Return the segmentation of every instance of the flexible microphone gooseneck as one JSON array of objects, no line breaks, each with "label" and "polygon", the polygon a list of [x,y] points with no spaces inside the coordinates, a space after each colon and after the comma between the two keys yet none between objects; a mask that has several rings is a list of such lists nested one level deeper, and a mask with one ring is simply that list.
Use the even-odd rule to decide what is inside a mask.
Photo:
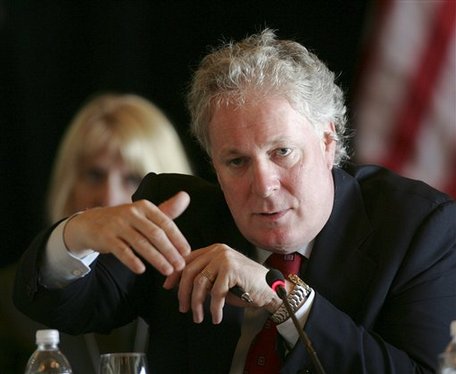
[{"label": "flexible microphone gooseneck", "polygon": [[326,374],[326,373],[311,342],[309,338],[300,325],[287,299],[287,292],[285,286],[285,279],[283,275],[279,270],[275,269],[270,269],[266,275],[266,281],[268,284],[277,294],[283,301],[286,308],[293,322],[301,340],[305,347],[307,352],[309,355],[318,374]]}]

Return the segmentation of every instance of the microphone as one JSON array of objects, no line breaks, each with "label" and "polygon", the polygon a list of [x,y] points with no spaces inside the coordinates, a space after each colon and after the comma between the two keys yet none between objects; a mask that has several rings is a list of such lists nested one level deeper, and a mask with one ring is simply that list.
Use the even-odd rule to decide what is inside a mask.
[{"label": "microphone", "polygon": [[326,373],[311,342],[309,338],[300,325],[288,301],[287,296],[287,292],[285,286],[285,279],[283,275],[279,270],[275,269],[270,269],[266,275],[266,281],[268,284],[277,294],[282,300],[298,332],[300,339],[304,345],[306,350],[309,355],[316,370],[318,374],[326,374]]}]

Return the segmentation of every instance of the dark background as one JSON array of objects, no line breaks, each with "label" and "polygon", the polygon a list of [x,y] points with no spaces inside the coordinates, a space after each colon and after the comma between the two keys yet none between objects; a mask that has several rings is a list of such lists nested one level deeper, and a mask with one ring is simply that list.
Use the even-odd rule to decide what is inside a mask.
[{"label": "dark background", "polygon": [[162,108],[176,126],[197,174],[212,180],[213,176],[204,155],[188,134],[188,115],[185,108],[185,93],[192,71],[203,56],[223,39],[239,39],[264,27],[276,28],[279,38],[293,38],[315,52],[331,69],[339,74],[339,82],[347,94],[348,104],[352,99],[361,60],[362,43],[369,27],[372,10],[371,1],[320,0],[260,1],[237,0],[221,1],[172,0],[152,1],[115,0],[107,1],[48,1],[0,0],[0,145],[2,162],[0,180],[3,192],[1,202],[1,257],[2,265],[12,262],[19,256],[39,230],[44,227],[44,201],[51,168],[57,145],[71,118],[88,96],[96,92],[110,90],[135,93],[145,96]]}]

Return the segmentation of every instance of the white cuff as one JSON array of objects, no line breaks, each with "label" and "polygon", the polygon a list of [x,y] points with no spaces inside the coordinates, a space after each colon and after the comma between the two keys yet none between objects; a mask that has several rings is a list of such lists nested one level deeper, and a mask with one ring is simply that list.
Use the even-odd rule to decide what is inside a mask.
[{"label": "white cuff", "polygon": [[[297,342],[299,338],[299,334],[295,327],[293,322],[291,318],[288,318],[287,320],[280,324],[276,326],[279,333],[285,340],[288,346],[293,347]],[[304,304],[297,310],[295,312],[296,317],[302,329],[306,322],[312,306],[315,295],[313,288]]]},{"label": "white cuff", "polygon": [[63,238],[63,232],[66,224],[71,217],[60,223],[53,231],[50,236],[46,246],[46,250],[40,270],[40,283],[46,287],[51,288],[62,288],[74,281],[87,275],[90,271],[89,265],[96,259],[99,253],[94,251],[80,259],[69,252],[66,247]]}]

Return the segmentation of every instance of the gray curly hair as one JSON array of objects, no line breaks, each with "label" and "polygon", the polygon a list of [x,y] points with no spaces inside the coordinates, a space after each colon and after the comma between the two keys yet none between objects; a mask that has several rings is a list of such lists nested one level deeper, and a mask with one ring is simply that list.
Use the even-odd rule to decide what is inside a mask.
[{"label": "gray curly hair", "polygon": [[330,122],[334,124],[336,131],[333,137],[337,144],[334,165],[340,165],[348,156],[346,144],[346,109],[343,92],[335,82],[335,76],[317,56],[295,41],[277,39],[273,30],[267,29],[261,32],[248,37],[239,42],[229,42],[214,50],[202,60],[193,77],[188,94],[188,106],[192,120],[191,131],[205,151],[210,155],[210,145],[208,128],[213,112],[222,105],[233,104],[240,106],[253,95],[258,98],[273,96],[282,96],[312,124],[316,131],[322,132],[323,126]]}]

